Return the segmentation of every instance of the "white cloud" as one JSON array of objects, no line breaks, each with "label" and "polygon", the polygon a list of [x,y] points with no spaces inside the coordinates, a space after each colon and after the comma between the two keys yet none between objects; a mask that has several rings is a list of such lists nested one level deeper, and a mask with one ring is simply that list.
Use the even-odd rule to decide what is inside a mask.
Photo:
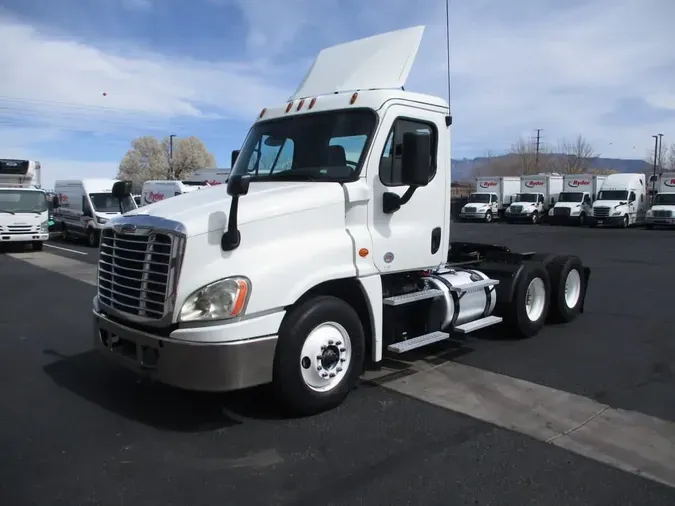
[{"label": "white cloud", "polygon": [[[407,88],[446,96],[445,68],[444,1],[389,0],[376,2],[287,0],[210,0],[214,3],[240,6],[246,25],[246,53],[215,61],[200,61],[138,50],[115,52],[62,35],[54,35],[10,19],[0,18],[0,67],[14,71],[3,73],[0,102],[0,127],[13,127],[28,119],[45,135],[58,135],[57,130],[117,131],[131,126],[158,130],[170,122],[201,120],[209,117],[250,118],[264,106],[284,101],[304,74],[312,57],[321,47],[384,31],[420,23],[429,25]],[[670,49],[673,39],[670,20],[675,16],[675,5],[661,0],[587,0],[562,4],[548,0],[476,0],[464,3],[452,2],[451,31],[454,131],[454,149],[503,150],[519,135],[530,135],[535,128],[544,128],[544,139],[551,143],[560,137],[584,134],[607,156],[641,157],[650,146],[652,133],[661,132],[675,139],[675,131],[663,114],[647,122],[634,111],[621,109],[625,101],[645,100],[645,105],[674,110],[675,104],[671,83],[675,81],[675,56]],[[12,139],[0,137],[0,148],[27,147],[26,131],[17,130]],[[183,26],[180,31],[197,29]]]}]

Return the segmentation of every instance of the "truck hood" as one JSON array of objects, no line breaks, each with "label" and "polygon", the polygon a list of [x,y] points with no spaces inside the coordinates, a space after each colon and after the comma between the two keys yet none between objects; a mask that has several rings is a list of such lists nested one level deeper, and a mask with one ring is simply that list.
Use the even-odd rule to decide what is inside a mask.
[{"label": "truck hood", "polygon": [[[237,225],[243,225],[275,216],[292,214],[345,202],[345,194],[340,183],[312,182],[251,182],[248,194],[239,198]],[[124,221],[125,217],[146,215],[159,217],[180,222],[185,226],[188,237],[226,228],[230,210],[231,198],[227,193],[227,185],[218,185],[173,197],[127,212],[121,217],[115,218],[112,222]]]},{"label": "truck hood", "polygon": [[618,208],[626,205],[627,203],[626,201],[612,200],[603,200],[601,201],[597,201],[593,203],[593,209],[597,208],[601,208],[608,207],[611,209]]},{"label": "truck hood", "polygon": [[581,207],[581,202],[557,202],[554,206],[554,208],[569,208],[574,209],[580,207]]},{"label": "truck hood", "polygon": [[654,205],[653,207],[648,210],[652,211],[671,211],[675,212],[675,205]]},{"label": "truck hood", "polygon": [[531,202],[512,202],[509,207],[520,206],[521,206],[524,208],[532,207],[536,207],[537,205],[537,203]]}]

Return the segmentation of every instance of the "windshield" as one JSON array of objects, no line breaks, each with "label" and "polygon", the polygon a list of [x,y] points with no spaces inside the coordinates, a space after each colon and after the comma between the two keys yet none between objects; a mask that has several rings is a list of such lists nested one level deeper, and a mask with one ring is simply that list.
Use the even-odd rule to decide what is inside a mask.
[{"label": "windshield", "polygon": [[46,195],[44,192],[38,191],[23,190],[17,189],[2,189],[0,192],[0,212],[11,213],[33,212],[40,213],[48,210]]},{"label": "windshield", "polygon": [[485,194],[475,193],[470,195],[469,200],[470,203],[489,203],[490,201],[490,194]]},{"label": "windshield", "polygon": [[111,193],[92,193],[88,195],[90,199],[95,211],[99,212],[110,213],[120,213],[119,202],[117,199],[113,197]]},{"label": "windshield", "polygon": [[537,199],[538,195],[536,194],[528,194],[518,193],[515,198],[515,202],[528,202],[533,203],[537,202]]},{"label": "windshield", "polygon": [[205,181],[181,181],[183,185],[188,186],[206,186],[207,182]]},{"label": "windshield", "polygon": [[656,195],[654,205],[675,205],[675,193],[660,193]]},{"label": "windshield", "polygon": [[628,191],[612,190],[606,190],[598,192],[598,200],[621,201],[627,200],[628,196]]},{"label": "windshield", "polygon": [[559,202],[577,203],[582,201],[583,196],[583,192],[562,192],[559,196]]},{"label": "windshield", "polygon": [[376,115],[370,110],[356,109],[292,116],[255,124],[250,131],[232,170],[232,174],[241,175],[250,175],[253,181],[348,181],[358,177],[376,122]]}]

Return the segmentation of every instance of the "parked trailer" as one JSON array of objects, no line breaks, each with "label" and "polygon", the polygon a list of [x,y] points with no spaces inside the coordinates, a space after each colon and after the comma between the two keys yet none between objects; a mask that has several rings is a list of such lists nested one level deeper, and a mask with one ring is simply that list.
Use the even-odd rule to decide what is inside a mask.
[{"label": "parked trailer", "polygon": [[150,180],[143,183],[141,193],[141,206],[153,204],[162,200],[198,190],[209,186],[209,184],[203,181],[198,182],[186,180],[185,181],[169,180]]},{"label": "parked trailer", "polygon": [[575,175],[565,175],[563,179],[563,190],[553,208],[549,211],[547,221],[552,224],[573,224],[581,226],[586,225],[589,217],[593,216],[592,204],[596,199],[598,191],[607,176],[586,174],[582,175],[577,174]]},{"label": "parked trailer", "polygon": [[510,223],[521,221],[528,222],[536,224],[546,217],[549,211],[555,204],[563,187],[563,177],[557,174],[540,174],[536,175],[522,176],[520,191],[516,196],[513,203],[508,207],[505,213],[505,222]]},{"label": "parked trailer", "polygon": [[[518,254],[501,245],[450,242],[451,120],[446,100],[403,90],[425,27],[413,27],[323,50],[296,92],[285,103],[261,110],[236,158],[228,184],[166,200],[114,219],[102,236],[97,293],[93,301],[93,336],[97,348],[108,358],[165,383],[192,390],[229,391],[271,382],[281,405],[301,415],[336,407],[357,383],[368,355],[373,362],[382,362],[385,352],[398,354],[498,324],[503,332],[524,338],[536,335],[548,320],[570,322],[582,311],[590,273],[577,256],[550,254]],[[146,252],[145,256],[103,246],[128,241]],[[261,148],[272,152],[262,172],[259,165]],[[124,197],[131,185],[117,184],[117,196]],[[129,288],[122,296],[113,288],[124,280]]]},{"label": "parked trailer", "polygon": [[651,208],[646,212],[645,227],[650,230],[656,226],[672,228],[675,224],[675,172],[666,172],[656,176],[655,182],[651,176],[650,183],[656,182],[657,193],[654,198],[654,202]]},{"label": "parked trailer", "polygon": [[199,169],[194,171],[192,175],[187,179],[191,182],[200,182],[213,186],[227,183],[231,170],[230,168],[207,168],[205,169]]},{"label": "parked trailer", "polygon": [[460,212],[460,219],[467,220],[478,220],[489,222],[503,217],[505,210],[518,192],[520,188],[520,177],[480,177],[476,179],[476,192],[472,193],[469,197],[468,203],[464,206]]}]

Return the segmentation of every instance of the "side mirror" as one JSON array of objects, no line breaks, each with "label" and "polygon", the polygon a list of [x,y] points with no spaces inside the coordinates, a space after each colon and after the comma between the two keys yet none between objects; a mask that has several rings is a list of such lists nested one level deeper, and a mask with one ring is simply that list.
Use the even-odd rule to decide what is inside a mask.
[{"label": "side mirror", "polygon": [[550,200],[551,205],[555,205],[555,198],[552,197]]},{"label": "side mirror", "polygon": [[113,184],[112,190],[112,194],[115,199],[121,200],[132,195],[132,191],[133,183],[130,181],[118,181]]},{"label": "side mirror", "polygon": [[417,187],[426,186],[429,182],[431,171],[431,135],[414,132],[408,132],[403,134],[401,167],[402,173],[402,184]]},{"label": "side mirror", "polygon": [[240,153],[240,150],[233,150],[231,154],[231,163],[230,167],[233,168],[238,157]]},{"label": "side mirror", "polygon": [[52,203],[53,209],[56,209],[60,207],[59,197],[55,195],[55,196],[52,197]]},{"label": "side mirror", "polygon": [[85,208],[83,212],[83,216],[86,217],[93,218],[93,213],[91,209],[89,208]]},{"label": "side mirror", "polygon": [[657,175],[653,175],[649,177],[649,182],[652,183],[653,183],[657,182],[658,178],[658,176]]},{"label": "side mirror", "polygon": [[236,174],[229,177],[227,184],[227,192],[231,197],[245,195],[248,193],[250,181],[250,176],[246,175],[242,175]]}]

